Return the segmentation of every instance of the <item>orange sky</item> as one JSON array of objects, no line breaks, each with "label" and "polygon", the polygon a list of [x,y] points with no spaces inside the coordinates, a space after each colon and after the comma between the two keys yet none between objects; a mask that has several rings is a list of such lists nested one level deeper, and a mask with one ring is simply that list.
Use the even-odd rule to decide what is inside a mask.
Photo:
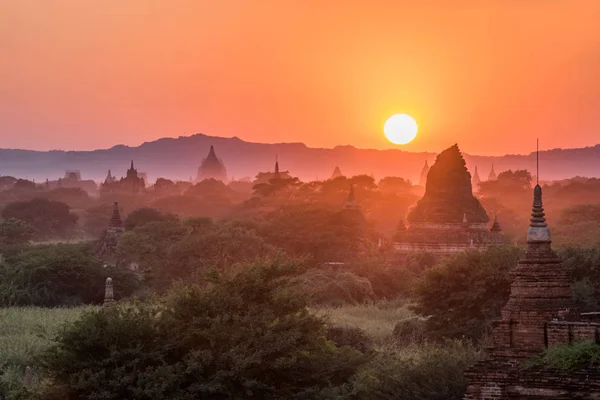
[{"label": "orange sky", "polygon": [[539,135],[543,148],[584,146],[600,143],[600,0],[153,0],[0,0],[0,147],[87,149],[108,147],[118,143],[133,145],[158,138],[201,132],[218,136],[237,136],[248,141],[271,142],[303,141],[310,146],[332,147],[339,144],[378,148],[395,148],[383,138],[382,126],[388,116],[399,111],[413,115],[420,125],[420,136],[402,149],[438,151],[457,141],[466,152],[484,154],[529,153]]}]

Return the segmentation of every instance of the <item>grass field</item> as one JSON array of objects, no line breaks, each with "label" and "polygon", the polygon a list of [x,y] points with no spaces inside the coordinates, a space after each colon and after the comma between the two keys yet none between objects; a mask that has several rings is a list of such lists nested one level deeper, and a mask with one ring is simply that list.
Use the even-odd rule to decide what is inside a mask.
[{"label": "grass field", "polygon": [[31,307],[13,307],[11,308],[0,308],[0,369],[2,373],[0,377],[0,389],[9,390],[15,386],[21,384],[26,366],[31,366],[35,372],[34,357],[43,351],[52,343],[52,339],[62,325],[76,319],[87,307],[73,308],[56,308],[52,309]]},{"label": "grass field", "polygon": [[372,339],[374,343],[381,345],[385,344],[391,337],[395,326],[399,321],[415,317],[413,313],[405,306],[401,305],[386,303],[378,304],[356,305],[350,305],[339,307],[329,307],[315,308],[314,311],[319,315],[327,317],[333,324],[360,328],[364,331],[366,335]]},{"label": "grass field", "polygon": [[[333,324],[361,328],[372,341],[375,352],[369,362],[363,366],[355,378],[361,393],[397,393],[398,398],[459,400],[462,396],[466,383],[461,373],[481,356],[479,349],[460,340],[441,344],[429,343],[402,343],[395,340],[393,335],[394,327],[399,321],[416,318],[407,307],[400,303],[383,303],[312,308],[313,312],[328,319]],[[37,384],[35,357],[51,345],[52,339],[62,325],[78,318],[87,307],[46,309],[32,308],[0,308],[0,398],[16,399],[23,384],[25,367],[29,365],[33,370],[33,385]]]}]

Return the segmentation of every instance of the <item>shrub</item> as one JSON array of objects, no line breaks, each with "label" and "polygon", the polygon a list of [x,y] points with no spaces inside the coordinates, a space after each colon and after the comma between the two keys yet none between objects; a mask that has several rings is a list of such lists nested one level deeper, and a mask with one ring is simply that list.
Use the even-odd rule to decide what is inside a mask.
[{"label": "shrub", "polygon": [[417,317],[412,317],[399,321],[395,326],[393,332],[393,337],[398,343],[402,345],[417,344],[421,343],[425,340],[426,332],[426,322],[424,319]]},{"label": "shrub", "polygon": [[143,226],[151,222],[176,221],[178,220],[177,216],[170,214],[165,214],[158,210],[151,208],[140,208],[131,212],[126,218],[124,222],[124,226],[126,230],[133,230],[134,228]]},{"label": "shrub", "polygon": [[327,334],[328,338],[334,342],[339,347],[349,346],[363,353],[366,353],[372,350],[373,344],[372,340],[367,336],[366,332],[358,327],[345,325],[330,325],[328,327]]},{"label": "shrub", "polygon": [[346,304],[358,304],[375,298],[371,283],[368,279],[360,277],[350,272],[342,270],[335,270],[329,269],[315,268],[308,271],[294,280],[296,286],[296,290],[308,297],[310,303],[314,305],[319,304],[341,305]]},{"label": "shrub", "polygon": [[479,359],[479,351],[468,342],[456,341],[448,341],[442,344],[431,344],[418,347],[399,348],[391,346],[383,349],[376,355],[366,367],[359,372],[353,381],[355,395],[354,399],[367,400],[407,399],[416,400],[458,400],[462,399],[467,386],[467,382],[463,375],[464,371]]},{"label": "shrub", "polygon": [[0,222],[0,242],[7,245],[19,245],[28,243],[29,241],[33,239],[35,232],[35,228],[26,222],[15,218],[11,218]]},{"label": "shrub", "polygon": [[575,343],[554,346],[549,348],[540,356],[529,361],[526,367],[539,367],[569,371],[573,371],[581,369],[594,364],[596,365],[600,364],[600,346],[592,341],[584,341]]}]

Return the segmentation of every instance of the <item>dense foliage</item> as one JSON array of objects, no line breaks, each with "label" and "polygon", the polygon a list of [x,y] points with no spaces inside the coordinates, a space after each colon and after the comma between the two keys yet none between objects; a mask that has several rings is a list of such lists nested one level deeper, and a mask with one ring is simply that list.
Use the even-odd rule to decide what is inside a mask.
[{"label": "dense foliage", "polygon": [[92,256],[88,245],[80,245],[61,244],[57,245],[40,245],[25,249],[5,259],[0,258],[0,306],[39,306],[50,307],[91,303],[102,303],[104,296],[104,282],[107,277],[112,277],[115,283],[116,296],[120,298],[130,296],[139,286],[139,282],[136,276],[127,270],[114,268],[105,268],[100,261]]},{"label": "dense foliage", "polygon": [[308,312],[303,298],[286,289],[286,278],[295,268],[293,264],[255,263],[229,279],[222,277],[210,286],[182,288],[174,292],[163,302],[104,308],[87,312],[76,322],[58,335],[55,345],[42,357],[49,381],[44,390],[47,396],[59,394],[67,398],[110,399],[179,399],[202,398],[220,399],[243,398],[272,399],[311,399],[326,398],[333,393],[341,393],[352,375],[367,360],[361,353],[348,347],[339,348],[327,339],[324,321]]},{"label": "dense foliage", "polygon": [[36,198],[29,201],[10,203],[2,210],[1,215],[5,220],[12,219],[17,219],[25,222],[34,228],[36,237],[42,239],[65,236],[72,232],[78,219],[76,215],[70,212],[69,206],[64,203],[43,198]]},{"label": "dense foliage", "polygon": [[460,254],[444,260],[438,265],[425,272],[423,278],[415,287],[415,312],[428,317],[427,323],[430,334],[434,336],[460,337],[465,336],[476,339],[489,331],[491,322],[498,317],[510,293],[510,281],[509,272],[516,264],[521,252],[518,248],[502,247],[492,247],[485,251],[473,251]]}]

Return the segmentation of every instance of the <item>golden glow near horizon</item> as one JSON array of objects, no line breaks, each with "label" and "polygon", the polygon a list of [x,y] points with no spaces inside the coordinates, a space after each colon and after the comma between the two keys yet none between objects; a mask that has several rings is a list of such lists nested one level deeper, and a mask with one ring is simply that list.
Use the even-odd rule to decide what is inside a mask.
[{"label": "golden glow near horizon", "polygon": [[418,130],[418,126],[415,120],[410,116],[406,114],[395,114],[387,120],[384,126],[384,133],[388,140],[394,144],[403,145],[411,142],[416,137]]},{"label": "golden glow near horizon", "polygon": [[81,149],[107,148],[117,144],[136,145],[159,138],[201,133],[265,143],[302,142],[311,147],[334,147],[341,144],[383,149],[395,146],[380,133],[385,119],[400,110],[418,120],[420,135],[404,147],[410,151],[438,151],[458,142],[464,151],[481,154],[528,153],[538,135],[546,147],[580,147],[598,144],[600,95],[600,76],[598,72],[599,0],[556,1],[542,0],[515,1],[499,0],[360,1],[332,0],[319,2],[300,0],[147,1],[0,0],[0,46],[3,55],[0,70],[0,148]]}]

